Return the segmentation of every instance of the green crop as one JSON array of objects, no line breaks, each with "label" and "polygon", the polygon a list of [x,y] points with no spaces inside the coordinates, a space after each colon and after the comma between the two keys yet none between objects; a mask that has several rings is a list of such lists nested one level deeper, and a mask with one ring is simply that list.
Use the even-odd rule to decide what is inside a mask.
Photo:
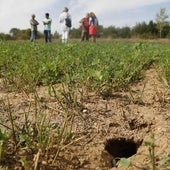
[{"label": "green crop", "polygon": [[83,83],[94,88],[100,88],[104,86],[108,87],[112,86],[114,88],[123,88],[141,79],[143,75],[144,70],[148,68],[151,64],[156,63],[159,65],[168,82],[170,82],[170,72],[169,45],[164,46],[160,44],[152,44],[144,42],[136,43],[110,42],[91,44],[76,43],[63,46],[60,44],[55,44],[47,45],[40,43],[32,44],[28,42],[1,42],[0,57],[0,77],[2,77],[7,86],[13,87],[19,90],[31,91],[38,85],[46,85],[58,83],[67,83],[71,82],[78,83]]}]

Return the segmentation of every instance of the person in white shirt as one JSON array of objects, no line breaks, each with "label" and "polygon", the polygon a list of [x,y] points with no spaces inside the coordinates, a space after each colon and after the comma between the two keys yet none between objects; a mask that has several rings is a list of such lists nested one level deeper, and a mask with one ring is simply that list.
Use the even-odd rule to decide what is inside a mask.
[{"label": "person in white shirt", "polygon": [[62,39],[62,43],[67,43],[68,41],[70,29],[70,27],[66,25],[66,18],[69,18],[71,21],[71,15],[67,12],[69,11],[67,7],[64,7],[63,11],[62,12],[59,17],[59,21],[61,24],[61,29]]}]

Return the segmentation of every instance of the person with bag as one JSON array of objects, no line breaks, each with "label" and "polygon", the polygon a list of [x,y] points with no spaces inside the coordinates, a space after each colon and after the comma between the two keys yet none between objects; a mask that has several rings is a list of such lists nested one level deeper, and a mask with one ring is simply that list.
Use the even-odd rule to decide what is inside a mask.
[{"label": "person with bag", "polygon": [[83,40],[89,41],[89,13],[87,13],[85,17],[80,20],[82,32],[81,30],[81,41],[85,41]]},{"label": "person with bag", "polygon": [[92,39],[93,42],[96,42],[97,28],[98,24],[99,26],[98,20],[94,12],[92,12],[90,13],[89,22],[89,26],[90,24],[89,29],[89,34]]},{"label": "person with bag", "polygon": [[43,21],[44,26],[44,30],[45,42],[48,43],[46,42],[51,42],[51,26],[52,20],[49,16],[49,13],[47,13],[46,12],[45,17]]},{"label": "person with bag", "polygon": [[61,25],[62,42],[62,43],[66,43],[68,42],[69,34],[72,24],[71,25],[72,20],[71,19],[71,15],[67,12],[69,11],[67,7],[64,7],[63,11],[62,12],[59,17],[59,21]]},{"label": "person with bag", "polygon": [[39,22],[34,18],[36,17],[35,14],[32,14],[30,22],[31,28],[31,34],[30,41],[32,42],[36,40],[37,38],[37,27],[39,24]]}]

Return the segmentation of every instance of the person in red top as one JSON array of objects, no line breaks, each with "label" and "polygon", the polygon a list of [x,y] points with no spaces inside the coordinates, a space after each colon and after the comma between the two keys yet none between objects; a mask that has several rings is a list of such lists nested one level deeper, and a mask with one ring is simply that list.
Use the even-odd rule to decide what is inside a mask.
[{"label": "person in red top", "polygon": [[82,30],[81,33],[81,41],[85,41],[83,40],[89,41],[89,13],[87,13],[85,17],[80,20]]},{"label": "person in red top", "polygon": [[89,29],[89,34],[92,39],[93,42],[96,42],[97,28],[98,24],[99,26],[98,20],[96,16],[93,12],[91,12],[89,18],[89,26],[90,24]]}]

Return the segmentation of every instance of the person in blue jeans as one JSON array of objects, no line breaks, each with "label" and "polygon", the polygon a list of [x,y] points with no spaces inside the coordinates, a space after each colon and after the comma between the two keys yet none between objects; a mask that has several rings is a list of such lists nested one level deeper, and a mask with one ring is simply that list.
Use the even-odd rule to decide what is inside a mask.
[{"label": "person in blue jeans", "polygon": [[30,41],[32,42],[36,40],[37,36],[37,27],[39,24],[37,20],[34,18],[36,17],[35,14],[32,14],[30,22],[31,28],[31,34]]},{"label": "person in blue jeans", "polygon": [[45,17],[43,21],[44,27],[44,31],[45,41],[46,43],[51,42],[51,26],[52,20],[49,16],[49,13],[47,13],[46,12]]}]

